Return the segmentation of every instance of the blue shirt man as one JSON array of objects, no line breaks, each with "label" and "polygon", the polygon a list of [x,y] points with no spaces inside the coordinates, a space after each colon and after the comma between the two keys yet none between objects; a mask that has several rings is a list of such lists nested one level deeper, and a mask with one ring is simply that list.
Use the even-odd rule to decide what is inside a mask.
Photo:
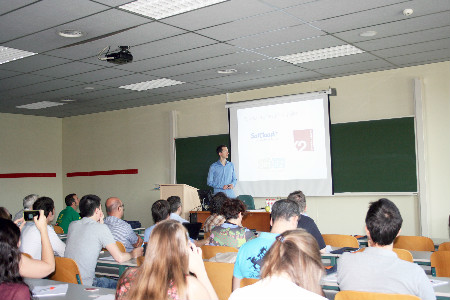
[{"label": "blue shirt man", "polygon": [[207,185],[214,188],[214,194],[221,192],[225,193],[229,198],[234,198],[236,197],[233,190],[237,182],[237,178],[235,172],[233,163],[227,161],[229,153],[228,149],[225,145],[221,145],[217,147],[216,151],[219,156],[219,160],[212,164],[210,167],[207,179]]}]

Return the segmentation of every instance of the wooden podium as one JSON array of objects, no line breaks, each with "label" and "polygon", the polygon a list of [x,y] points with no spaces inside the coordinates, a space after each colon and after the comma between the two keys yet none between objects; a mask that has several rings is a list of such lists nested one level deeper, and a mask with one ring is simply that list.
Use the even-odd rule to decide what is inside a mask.
[{"label": "wooden podium", "polygon": [[198,195],[198,189],[185,184],[160,184],[160,199],[166,199],[171,196],[178,196],[181,198],[182,206],[182,210],[181,217],[189,221],[189,212],[195,208],[201,205],[200,199]]}]

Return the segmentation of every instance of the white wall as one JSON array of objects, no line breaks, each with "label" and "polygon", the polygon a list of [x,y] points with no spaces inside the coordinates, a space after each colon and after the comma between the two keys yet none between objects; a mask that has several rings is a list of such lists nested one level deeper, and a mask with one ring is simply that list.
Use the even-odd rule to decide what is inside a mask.
[{"label": "white wall", "polygon": [[13,215],[22,208],[22,201],[25,196],[33,193],[43,196],[49,196],[54,200],[56,211],[62,210],[64,201],[62,194],[62,119],[9,114],[1,114],[0,116],[0,173],[56,173],[56,177],[42,178],[0,178],[0,189],[1,193],[0,206],[6,207]]}]

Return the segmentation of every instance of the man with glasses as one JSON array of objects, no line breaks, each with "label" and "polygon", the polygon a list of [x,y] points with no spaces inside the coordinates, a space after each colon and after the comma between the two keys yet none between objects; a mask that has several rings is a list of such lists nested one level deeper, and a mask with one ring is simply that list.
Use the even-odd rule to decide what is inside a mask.
[{"label": "man with glasses", "polygon": [[107,225],[116,241],[120,241],[125,247],[126,251],[129,252],[136,248],[141,246],[143,242],[142,238],[135,234],[130,225],[126,221],[122,220],[124,213],[124,205],[120,199],[116,197],[108,198],[105,204],[108,217],[105,218],[104,223]]}]

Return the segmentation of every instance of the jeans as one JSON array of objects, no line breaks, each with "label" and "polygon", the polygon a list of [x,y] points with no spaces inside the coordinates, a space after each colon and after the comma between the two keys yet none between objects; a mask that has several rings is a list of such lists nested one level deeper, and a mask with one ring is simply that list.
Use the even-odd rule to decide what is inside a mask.
[{"label": "jeans", "polygon": [[94,277],[93,282],[93,286],[98,287],[114,289],[116,289],[118,281],[116,280],[105,277]]}]

